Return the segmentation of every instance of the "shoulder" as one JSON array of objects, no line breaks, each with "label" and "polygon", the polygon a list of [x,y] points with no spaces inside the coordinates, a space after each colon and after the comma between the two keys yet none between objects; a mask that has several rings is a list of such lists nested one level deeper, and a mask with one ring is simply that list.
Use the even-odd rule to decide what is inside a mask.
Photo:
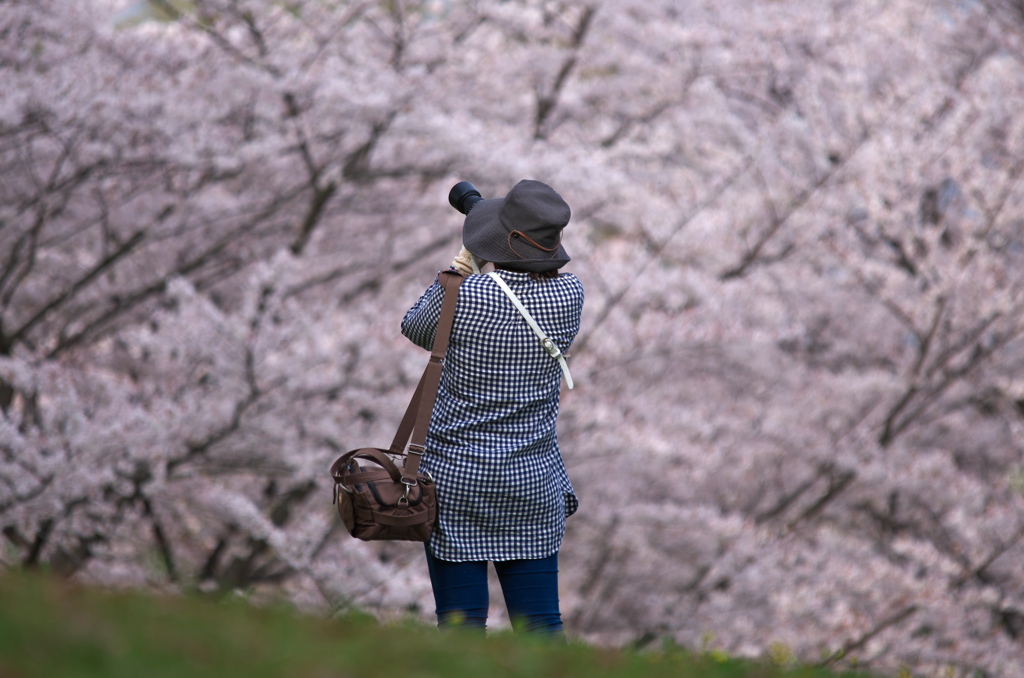
[{"label": "shoulder", "polygon": [[570,298],[577,303],[582,303],[584,296],[584,289],[582,283],[577,276],[571,273],[561,273],[558,278],[547,281],[557,286],[559,295]]},{"label": "shoulder", "polygon": [[583,290],[583,286],[581,281],[575,274],[566,272],[567,273],[560,273],[556,280],[569,287],[578,289],[582,295]]},{"label": "shoulder", "polygon": [[[507,272],[502,275],[503,280],[519,293],[529,290],[530,293],[563,297],[583,297],[583,286],[578,277],[571,273],[560,273],[557,278],[535,281],[529,279],[527,274],[518,272],[510,274]],[[465,295],[466,299],[495,297],[504,299],[504,293],[495,281],[487,274],[474,274],[466,277],[461,284],[460,295]]]},{"label": "shoulder", "polygon": [[488,296],[499,290],[495,282],[486,275],[482,274],[473,274],[465,277],[459,288],[459,293],[461,297],[465,297]]}]

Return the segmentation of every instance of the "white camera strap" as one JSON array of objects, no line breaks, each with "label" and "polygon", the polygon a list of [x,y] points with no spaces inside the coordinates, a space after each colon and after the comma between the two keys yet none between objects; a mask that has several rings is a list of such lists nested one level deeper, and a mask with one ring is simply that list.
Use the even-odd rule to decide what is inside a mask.
[{"label": "white camera strap", "polygon": [[542,346],[551,357],[557,360],[565,376],[568,388],[572,390],[574,385],[565,357],[557,346],[543,331],[512,290],[501,278],[498,273],[492,271],[488,275],[493,278],[520,312],[539,339]]}]

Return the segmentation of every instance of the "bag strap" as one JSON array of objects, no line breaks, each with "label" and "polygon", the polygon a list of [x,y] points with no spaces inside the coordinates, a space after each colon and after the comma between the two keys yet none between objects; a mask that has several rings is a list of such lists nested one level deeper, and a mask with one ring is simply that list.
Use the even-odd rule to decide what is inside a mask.
[{"label": "bag strap", "polygon": [[487,275],[491,276],[509,298],[519,311],[540,340],[541,345],[551,357],[557,360],[565,376],[568,388],[572,390],[574,385],[565,357],[557,346],[543,331],[535,320],[512,290],[496,272],[492,271]]},{"label": "bag strap", "polygon": [[405,454],[405,448],[409,441],[414,427],[419,408],[419,404],[422,397],[423,388],[427,375],[425,370],[418,383],[413,396],[408,405],[398,429],[388,451],[391,454],[401,456]]},{"label": "bag strap", "polygon": [[416,485],[420,461],[423,452],[430,420],[433,411],[442,370],[442,361],[446,353],[454,318],[459,288],[464,279],[462,275],[453,271],[445,271],[439,274],[439,281],[445,291],[444,297],[429,361],[407,408],[395,437],[388,451],[393,454],[406,456],[400,481],[411,486]]}]

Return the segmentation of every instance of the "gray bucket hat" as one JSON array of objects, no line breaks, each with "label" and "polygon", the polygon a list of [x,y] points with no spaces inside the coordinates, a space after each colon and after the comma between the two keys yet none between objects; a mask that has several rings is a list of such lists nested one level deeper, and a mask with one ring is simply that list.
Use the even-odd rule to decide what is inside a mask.
[{"label": "gray bucket hat", "polygon": [[473,207],[465,219],[463,230],[463,242],[468,250],[480,258],[511,269],[541,272],[559,269],[571,260],[561,243],[562,231],[570,220],[571,210],[562,197],[545,183],[534,180],[524,180],[517,183],[505,198],[482,200]]}]

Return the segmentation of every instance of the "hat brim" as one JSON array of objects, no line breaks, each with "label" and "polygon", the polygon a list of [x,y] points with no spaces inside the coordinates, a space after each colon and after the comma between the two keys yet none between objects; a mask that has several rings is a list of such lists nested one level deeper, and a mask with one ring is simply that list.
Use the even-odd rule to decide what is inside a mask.
[{"label": "hat brim", "polygon": [[504,197],[480,201],[475,205],[465,219],[463,229],[463,243],[470,252],[484,260],[497,264],[520,270],[541,272],[555,270],[567,264],[571,258],[560,243],[555,252],[548,252],[534,246],[522,239],[514,237],[499,220],[499,213],[505,201]]}]

